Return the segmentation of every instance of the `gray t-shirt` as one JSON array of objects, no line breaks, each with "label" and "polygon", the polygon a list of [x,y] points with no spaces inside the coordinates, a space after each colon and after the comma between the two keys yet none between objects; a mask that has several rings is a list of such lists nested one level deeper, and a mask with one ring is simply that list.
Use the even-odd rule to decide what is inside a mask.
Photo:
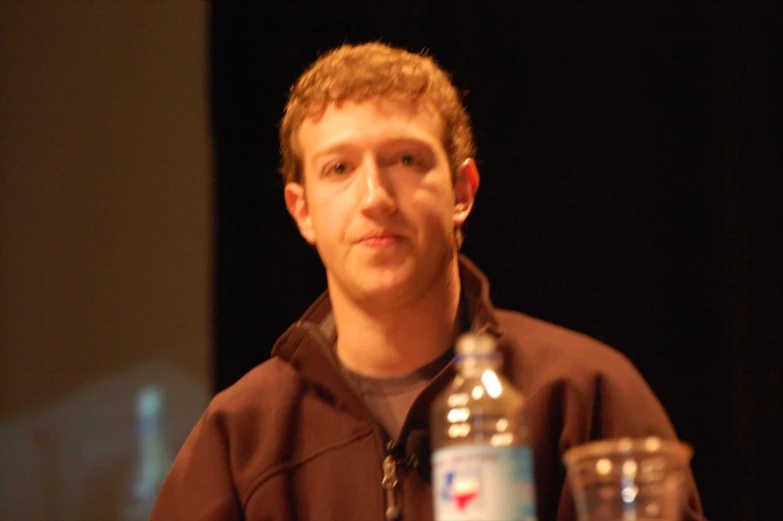
[{"label": "gray t-shirt", "polygon": [[361,375],[354,372],[341,365],[344,376],[371,412],[393,440],[397,440],[404,421],[412,404],[422,390],[449,362],[453,356],[453,349],[447,349],[442,355],[411,373],[399,377],[387,378],[374,378]]}]

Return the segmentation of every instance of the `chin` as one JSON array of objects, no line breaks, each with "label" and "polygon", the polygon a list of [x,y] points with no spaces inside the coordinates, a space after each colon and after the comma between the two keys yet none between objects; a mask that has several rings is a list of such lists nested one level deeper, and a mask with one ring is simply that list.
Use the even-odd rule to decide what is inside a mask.
[{"label": "chin", "polygon": [[382,310],[387,310],[404,307],[410,305],[415,299],[413,292],[409,289],[395,288],[376,288],[375,290],[363,292],[357,300],[361,303],[361,306],[367,309]]},{"label": "chin", "polygon": [[398,307],[412,304],[428,290],[427,280],[420,277],[415,277],[413,273],[398,273],[393,276],[387,277],[380,277],[364,281],[365,283],[358,286],[361,301],[374,308],[381,308]]},{"label": "chin", "polygon": [[420,263],[411,255],[393,264],[380,265],[376,264],[347,262],[343,265],[342,269],[331,272],[334,277],[332,281],[350,295],[351,300],[374,308],[397,307],[414,302],[434,286],[438,285],[447,268],[446,263]]},{"label": "chin", "polygon": [[412,281],[407,280],[393,281],[376,281],[369,283],[360,285],[360,292],[367,300],[396,300],[408,293],[412,292],[413,286]]}]

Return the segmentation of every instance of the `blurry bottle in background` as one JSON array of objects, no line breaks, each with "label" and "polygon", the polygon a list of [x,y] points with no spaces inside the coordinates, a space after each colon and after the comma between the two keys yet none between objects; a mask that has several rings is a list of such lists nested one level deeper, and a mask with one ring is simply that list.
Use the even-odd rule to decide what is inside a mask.
[{"label": "blurry bottle in background", "polygon": [[131,476],[130,484],[120,517],[121,521],[139,521],[148,519],[161,485],[173,462],[164,431],[165,412],[163,391],[157,386],[151,385],[144,388],[136,395],[136,459]]},{"label": "blurry bottle in background", "polygon": [[533,460],[529,433],[522,412],[525,398],[499,372],[502,360],[494,338],[487,334],[466,334],[459,338],[456,345],[457,375],[449,386],[436,398],[431,411],[432,469],[435,516],[436,521],[468,520],[475,521],[503,520],[536,521]]}]

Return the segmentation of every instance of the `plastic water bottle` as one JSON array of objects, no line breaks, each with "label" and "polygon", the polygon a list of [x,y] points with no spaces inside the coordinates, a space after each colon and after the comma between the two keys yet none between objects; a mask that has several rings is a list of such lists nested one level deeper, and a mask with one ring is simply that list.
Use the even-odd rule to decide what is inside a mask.
[{"label": "plastic water bottle", "polygon": [[498,372],[502,362],[494,337],[487,334],[466,334],[459,338],[456,345],[456,364],[458,373],[452,382],[434,401],[431,411],[433,498],[436,521],[456,521],[460,520],[483,521],[536,521],[533,461],[529,433],[522,414],[524,397]]}]

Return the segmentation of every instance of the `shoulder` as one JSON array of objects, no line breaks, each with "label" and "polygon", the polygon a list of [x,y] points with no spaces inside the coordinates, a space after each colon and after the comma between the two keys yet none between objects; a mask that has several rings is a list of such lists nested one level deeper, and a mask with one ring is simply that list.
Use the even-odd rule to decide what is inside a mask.
[{"label": "shoulder", "polygon": [[294,370],[285,362],[275,357],[253,368],[235,383],[214,396],[191,434],[193,438],[207,438],[218,440],[231,453],[230,458],[253,459],[249,453],[261,442],[271,442],[277,433],[287,428],[291,416],[290,412],[296,405],[301,384]]},{"label": "shoulder", "polygon": [[498,309],[497,316],[511,356],[518,359],[517,364],[524,373],[534,375],[536,381],[562,381],[582,387],[587,386],[593,387],[601,381],[612,381],[621,386],[646,385],[638,371],[626,356],[612,347],[588,335],[518,312]]},{"label": "shoulder", "polygon": [[242,416],[273,413],[277,409],[284,407],[286,402],[298,394],[297,390],[301,384],[299,376],[295,369],[286,362],[277,357],[273,357],[252,369],[232,385],[215,395],[208,406],[205,415],[209,417],[223,418],[235,416]]},{"label": "shoulder", "polygon": [[225,465],[225,472],[231,475],[241,497],[246,499],[257,479],[270,469],[280,465],[290,451],[290,440],[287,434],[291,432],[295,411],[301,396],[301,380],[295,370],[283,360],[274,357],[252,369],[232,385],[219,393],[212,399],[201,419],[190,435],[193,447],[200,447],[198,458],[215,462],[215,469]]},{"label": "shoulder", "polygon": [[674,435],[670,421],[657,398],[641,374],[627,357],[615,349],[587,335],[516,312],[502,311],[498,316],[512,363],[510,369],[511,377],[519,382],[531,398],[548,407],[560,404],[565,410],[564,414],[572,430],[571,435],[574,440],[583,440],[582,435],[590,431],[594,437],[657,435],[668,438]]},{"label": "shoulder", "polygon": [[295,403],[301,386],[293,368],[280,359],[272,358],[253,369],[234,384],[215,396],[181,448],[160,493],[154,519],[202,519],[206,510],[225,519],[237,519],[239,505],[245,505],[262,477],[283,463],[289,451],[290,412]]},{"label": "shoulder", "polygon": [[513,349],[523,351],[532,356],[541,363],[565,363],[570,366],[572,362],[580,367],[597,365],[602,366],[606,364],[624,366],[630,363],[624,355],[612,347],[586,334],[534,317],[514,311],[498,310],[497,314],[501,328]]}]

